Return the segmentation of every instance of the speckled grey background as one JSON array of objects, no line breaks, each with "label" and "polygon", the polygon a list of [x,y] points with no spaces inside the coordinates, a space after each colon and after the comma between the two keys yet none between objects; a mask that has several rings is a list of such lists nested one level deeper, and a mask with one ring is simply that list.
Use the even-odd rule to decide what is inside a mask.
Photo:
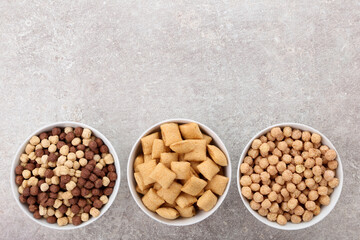
[{"label": "speckled grey background", "polygon": [[[0,4],[0,163],[0,239],[7,239],[168,239],[172,238],[193,239],[339,239],[360,239],[360,219],[359,122],[360,8],[358,0],[335,1],[331,0],[306,1],[262,0],[152,1],[22,1],[2,0]],[[129,152],[134,142],[143,131],[156,122],[173,117],[189,118],[202,122],[215,130],[225,143],[232,158],[232,166],[235,173],[241,151],[250,138],[260,130],[274,123],[292,121],[307,124],[323,132],[334,143],[343,160],[345,180],[342,196],[334,210],[325,220],[306,230],[288,232],[272,229],[259,222],[246,210],[239,197],[234,174],[227,199],[216,213],[201,223],[186,227],[169,227],[151,220],[137,207],[128,190],[125,171]],[[95,127],[107,136],[117,150],[122,166],[122,183],[116,200],[108,212],[94,224],[76,231],[60,232],[38,226],[24,215],[14,201],[9,188],[9,175],[10,165],[17,148],[30,133],[43,125],[62,120],[80,121]]]}]

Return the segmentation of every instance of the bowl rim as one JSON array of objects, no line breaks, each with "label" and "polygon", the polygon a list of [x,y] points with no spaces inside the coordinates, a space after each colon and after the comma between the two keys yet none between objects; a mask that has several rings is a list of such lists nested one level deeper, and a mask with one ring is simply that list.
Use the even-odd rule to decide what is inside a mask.
[{"label": "bowl rim", "polygon": [[[204,220],[209,217],[221,206],[229,191],[231,184],[231,177],[232,173],[230,156],[225,145],[217,134],[207,126],[201,123],[191,119],[179,118],[171,118],[156,123],[151,126],[144,131],[135,142],[133,146],[129,155],[127,167],[127,177],[129,189],[133,199],[137,204],[140,209],[148,216],[152,219],[163,224],[171,226],[186,226],[198,223]],[[133,163],[141,143],[140,142],[141,138],[155,131],[155,129],[159,128],[161,124],[171,122],[182,124],[193,122],[198,124],[202,132],[212,137],[214,142],[216,141],[217,142],[216,146],[220,148],[224,153],[228,160],[228,165],[225,167],[226,175],[229,179],[227,186],[223,194],[219,197],[217,202],[213,209],[207,212],[204,212],[203,216],[198,219],[194,219],[194,217],[188,218],[181,218],[173,220],[168,220],[156,215],[145,207],[142,202],[140,197],[135,189],[135,182],[133,174]],[[181,219],[185,219],[185,223],[182,222]]]},{"label": "bowl rim", "polygon": [[[312,226],[318,223],[326,217],[334,208],[340,197],[343,185],[344,178],[343,175],[342,163],[339,155],[336,149],[332,143],[324,134],[317,130],[307,125],[299,123],[289,122],[284,122],[269,126],[263,129],[256,134],[251,139],[244,148],[240,157],[237,169],[237,188],[243,203],[247,209],[256,219],[265,224],[271,227],[282,230],[298,230],[307,228]],[[266,133],[275,127],[284,127],[288,126],[294,129],[298,129],[304,131],[308,131],[319,134],[322,138],[322,142],[327,142],[323,144],[326,144],[330,148],[335,150],[337,154],[338,167],[336,170],[336,174],[339,180],[339,185],[335,188],[333,193],[331,194],[330,203],[328,206],[322,206],[323,212],[316,216],[310,221],[308,222],[302,222],[298,224],[294,224],[289,222],[285,225],[280,225],[275,222],[271,222],[265,217],[260,216],[259,214],[250,207],[248,200],[243,197],[241,193],[240,179],[241,175],[240,170],[240,166],[248,151],[253,141]]]},{"label": "bowl rim", "polygon": [[[78,229],[86,226],[94,222],[104,215],[113,203],[117,196],[120,185],[121,179],[121,168],[119,160],[115,149],[111,143],[101,132],[94,128],[86,124],[80,122],[70,121],[60,121],[52,123],[42,126],[28,136],[18,148],[15,154],[11,165],[10,182],[12,190],[13,196],[15,200],[20,208],[29,218],[38,224],[45,227],[58,230],[69,230]],[[116,172],[118,176],[112,193],[107,204],[104,205],[100,212],[100,214],[97,218],[92,217],[87,221],[77,226],[70,224],[63,226],[59,226],[55,223],[56,224],[51,224],[47,222],[44,218],[39,219],[35,219],[24,204],[19,201],[18,185],[15,182],[15,167],[18,165],[20,156],[23,152],[31,137],[39,134],[47,129],[51,129],[54,127],[78,127],[89,128],[95,136],[101,138],[108,147],[109,148],[109,152],[113,155]]]}]

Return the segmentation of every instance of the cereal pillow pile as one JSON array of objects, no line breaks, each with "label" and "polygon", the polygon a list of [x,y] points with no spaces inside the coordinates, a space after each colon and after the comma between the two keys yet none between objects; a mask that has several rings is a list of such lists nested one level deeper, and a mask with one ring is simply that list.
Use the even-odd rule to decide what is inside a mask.
[{"label": "cereal pillow pile", "polygon": [[229,180],[224,174],[224,168],[228,163],[226,156],[219,148],[211,144],[212,138],[202,133],[197,123],[190,123],[179,125],[176,123],[165,123],[160,126],[160,132],[153,133],[141,138],[142,154],[138,155],[134,162],[134,177],[137,184],[136,191],[142,195],[142,202],[149,210],[155,212],[162,217],[168,219],[175,219],[179,217],[189,218],[194,216],[197,210],[210,211],[216,204],[219,196],[223,194]]},{"label": "cereal pillow pile", "polygon": [[339,184],[339,180],[336,176],[336,171],[338,164],[336,151],[322,144],[321,135],[287,127],[282,128],[276,127],[271,129],[268,133],[253,141],[249,150],[240,167],[241,179],[240,177],[241,192],[244,197],[249,200],[251,208],[269,220],[284,226],[289,220],[293,223],[308,222],[321,212],[321,206],[327,206],[330,202],[330,195]]}]

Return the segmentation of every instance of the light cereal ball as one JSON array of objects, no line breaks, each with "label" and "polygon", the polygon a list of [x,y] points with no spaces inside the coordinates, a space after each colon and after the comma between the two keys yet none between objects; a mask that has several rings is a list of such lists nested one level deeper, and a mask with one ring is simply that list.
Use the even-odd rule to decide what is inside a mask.
[{"label": "light cereal ball", "polygon": [[[314,144],[314,148],[317,149],[321,146],[321,143],[316,143],[318,144]],[[321,151],[318,152],[320,153],[319,155],[320,157]]]},{"label": "light cereal ball", "polygon": [[279,161],[279,157],[274,155],[272,155],[268,157],[268,162],[272,165],[276,165]]},{"label": "light cereal ball", "polygon": [[250,185],[250,189],[255,192],[256,192],[260,190],[260,185],[257,183],[253,183]]},{"label": "light cereal ball", "polygon": [[327,195],[321,195],[319,198],[319,203],[326,206],[330,204],[330,197]]},{"label": "light cereal ball", "polygon": [[292,181],[291,179],[292,183],[297,184],[299,184],[302,180],[302,179],[301,175],[300,175],[296,173],[294,173],[293,176]]},{"label": "light cereal ball", "polygon": [[307,196],[305,194],[301,193],[298,198],[298,201],[303,204],[305,204],[307,201]]},{"label": "light cereal ball", "polygon": [[313,177],[313,173],[312,170],[308,169],[307,168],[304,172],[304,177],[308,179]]},{"label": "light cereal ball", "polygon": [[302,132],[302,138],[301,136],[302,141],[306,142],[310,141],[311,137],[311,133],[309,131],[306,131]]},{"label": "light cereal ball", "polygon": [[261,208],[261,204],[256,202],[253,200],[251,201],[250,202],[250,206],[252,209],[256,211],[260,209]]},{"label": "light cereal ball", "polygon": [[248,176],[242,176],[240,180],[240,184],[243,186],[250,186],[252,182],[250,177]]},{"label": "light cereal ball", "polygon": [[264,199],[262,194],[258,192],[256,192],[255,194],[254,192],[253,198],[255,202],[261,203]]},{"label": "light cereal ball", "polygon": [[304,181],[302,181],[298,184],[297,185],[297,189],[301,191],[303,191],[306,187],[306,185]]},{"label": "light cereal ball", "polygon": [[269,199],[265,199],[261,204],[261,207],[265,209],[269,209],[271,207],[271,203]]},{"label": "light cereal ball", "polygon": [[315,190],[311,190],[308,195],[308,199],[312,201],[314,201],[318,199],[319,195],[317,191]]},{"label": "light cereal ball", "polygon": [[291,137],[295,140],[297,140],[301,138],[302,134],[300,130],[296,129],[292,131],[292,133]]},{"label": "light cereal ball", "polygon": [[263,195],[267,195],[271,192],[271,188],[267,185],[262,185],[260,188],[260,193]]},{"label": "light cereal ball", "polygon": [[314,186],[315,184],[315,183],[314,179],[310,178],[309,178],[305,180],[305,185],[310,188]]},{"label": "light cereal ball", "polygon": [[306,159],[306,160],[304,164],[305,167],[307,168],[311,168],[315,166],[315,160],[313,158],[310,158]]},{"label": "light cereal ball", "polygon": [[294,209],[295,209],[298,204],[298,200],[294,198],[292,198],[288,201],[288,205],[289,209],[293,210]]},{"label": "light cereal ball", "polygon": [[262,184],[265,185],[270,185],[271,183],[271,179],[269,179],[265,181],[262,181]]},{"label": "light cereal ball", "polygon": [[302,157],[303,156],[297,155],[299,156],[295,156],[294,159],[294,163],[297,165],[303,164],[304,160]]},{"label": "light cereal ball", "polygon": [[247,156],[245,157],[243,162],[248,164],[250,166],[254,165],[253,164],[253,159],[249,156]]},{"label": "light cereal ball", "polygon": [[267,142],[270,148],[270,152],[274,151],[274,150],[276,146],[274,142],[270,141],[271,142]]},{"label": "light cereal ball", "polygon": [[248,199],[251,200],[253,197],[252,191],[251,191],[250,187],[242,187],[242,191],[241,191],[243,196]]},{"label": "light cereal ball", "polygon": [[303,215],[304,211],[305,211],[303,207],[299,205],[297,205],[294,209],[294,214],[299,215],[299,216]]},{"label": "light cereal ball", "polygon": [[293,149],[298,150],[299,151],[303,149],[303,142],[299,140],[295,140],[292,145]]},{"label": "light cereal ball", "polygon": [[258,212],[260,215],[265,217],[265,215],[266,217],[269,211],[266,209],[260,208],[258,211]]},{"label": "light cereal ball", "polygon": [[280,157],[282,156],[282,151],[281,151],[277,148],[275,148],[272,152],[273,155]]},{"label": "light cereal ball", "polygon": [[285,189],[287,188],[282,188],[280,192],[283,197],[288,197],[289,196],[289,192]]},{"label": "light cereal ball", "polygon": [[292,133],[292,128],[290,127],[284,127],[283,132],[284,136],[288,138],[291,137]]},{"label": "light cereal ball", "polygon": [[311,137],[311,142],[315,143],[313,144],[317,144],[321,143],[321,136],[319,134],[315,133],[313,133]]},{"label": "light cereal ball", "polygon": [[304,150],[307,151],[308,151],[314,147],[313,143],[309,142],[304,142]]},{"label": "light cereal ball", "polygon": [[260,152],[262,155],[267,154],[268,154],[269,150],[270,152],[270,147],[268,143],[262,143],[259,148],[260,150]]},{"label": "light cereal ball", "polygon": [[321,179],[322,181],[322,176],[314,176],[314,179],[316,183],[320,183]]},{"label": "light cereal ball", "polygon": [[277,144],[277,148],[281,151],[285,151],[286,150],[288,146],[286,142],[284,141],[282,141]]},{"label": "light cereal ball", "polygon": [[260,175],[255,173],[254,173],[250,175],[250,177],[253,183],[259,183],[261,180]]},{"label": "light cereal ball", "polygon": [[334,160],[330,161],[327,163],[328,168],[332,170],[333,170],[337,169],[338,165],[338,161]]},{"label": "light cereal ball", "polygon": [[288,138],[286,138],[285,141],[287,143],[288,147],[291,147],[294,140],[290,137]]},{"label": "light cereal ball", "polygon": [[277,193],[280,193],[281,189],[282,188],[280,184],[276,183],[272,186],[272,190]]},{"label": "light cereal ball", "polygon": [[255,165],[259,165],[260,159],[261,161],[261,156],[259,156],[255,158],[254,163]]},{"label": "light cereal ball", "polygon": [[285,216],[283,215],[278,215],[277,218],[277,220],[276,220],[279,225],[285,225],[287,222],[287,220]]},{"label": "light cereal ball", "polygon": [[314,201],[307,201],[305,204],[305,208],[308,210],[313,211],[315,209],[316,205]]},{"label": "light cereal ball", "polygon": [[259,149],[259,148],[262,143],[260,139],[255,139],[252,144],[251,147],[251,148],[255,149]]},{"label": "light cereal ball", "polygon": [[267,171],[271,176],[272,176],[276,175],[278,171],[277,170],[275,166],[272,165],[268,166]]},{"label": "light cereal ball", "polygon": [[339,179],[338,178],[334,178],[328,182],[329,187],[334,188],[338,186],[339,184]]},{"label": "light cereal ball", "polygon": [[262,181],[266,181],[270,179],[270,174],[267,172],[262,172],[260,175],[260,177]]},{"label": "light cereal ball", "polygon": [[248,172],[250,169],[250,167],[248,163],[242,163],[240,166],[240,172],[244,174]]},{"label": "light cereal ball", "polygon": [[[302,155],[303,159],[307,160],[305,159],[309,158],[309,152],[307,151],[303,151],[301,154],[301,157]],[[297,154],[300,155],[300,154],[301,153]]]},{"label": "light cereal ball", "polygon": [[280,208],[277,202],[273,202],[275,203],[272,203],[270,208],[269,209],[270,212],[274,213],[278,213],[278,212]]},{"label": "light cereal ball", "polygon": [[280,162],[278,162],[276,166],[277,171],[281,173],[282,172],[286,170],[286,163],[282,161]]},{"label": "light cereal ball", "polygon": [[268,213],[267,215],[267,219],[270,221],[275,222],[277,218],[277,215],[279,214],[275,213]]},{"label": "light cereal ball", "polygon": [[259,150],[255,149],[252,149],[252,148],[248,151],[248,155],[254,159],[259,155]]},{"label": "light cereal ball", "polygon": [[312,169],[312,171],[315,177],[316,176],[321,176],[322,173],[321,168],[320,166],[314,166]]},{"label": "light cereal ball", "polygon": [[269,142],[271,141],[275,141],[276,140],[275,137],[272,136],[270,132],[266,133],[266,136]]},{"label": "light cereal ball", "polygon": [[334,171],[330,170],[326,170],[324,174],[324,179],[329,182],[331,180],[335,177],[335,175]]},{"label": "light cereal ball", "polygon": [[267,137],[263,135],[263,136],[260,137],[259,139],[260,139],[262,143],[266,143],[268,141]]},{"label": "light cereal ball", "polygon": [[304,222],[308,222],[313,219],[313,213],[310,211],[306,210],[303,215],[302,218],[302,219]]},{"label": "light cereal ball", "polygon": [[269,163],[267,158],[261,158],[259,162],[259,166],[263,169],[266,169],[269,165]]},{"label": "light cereal ball", "polygon": [[292,172],[289,170],[285,170],[282,174],[282,178],[286,181],[291,181],[293,176]]},{"label": "light cereal ball", "polygon": [[260,166],[256,165],[254,168],[254,172],[258,173],[259,174],[263,172],[264,171]]},{"label": "light cereal ball", "polygon": [[325,188],[328,184],[326,180],[324,179],[322,179],[319,183],[320,186],[325,186]]},{"label": "light cereal ball", "polygon": [[275,191],[271,191],[268,195],[268,199],[273,202],[274,201],[277,199],[277,193]]},{"label": "light cereal ball", "polygon": [[296,215],[291,215],[291,222],[295,224],[297,224],[301,222],[301,217]]},{"label": "light cereal ball", "polygon": [[287,182],[286,188],[289,193],[293,193],[296,189],[296,188],[295,184],[289,182],[288,184]]},{"label": "light cereal ball", "polygon": [[275,138],[279,137],[283,135],[283,133],[280,127],[275,127],[273,128],[272,128],[270,132],[273,137]]},{"label": "light cereal ball", "polygon": [[287,167],[289,171],[292,171],[290,172],[295,173],[296,172],[296,168],[295,165],[291,164],[290,163]]},{"label": "light cereal ball", "polygon": [[285,183],[285,182],[282,176],[278,176],[275,178],[275,182],[280,185],[284,185]]},{"label": "light cereal ball", "polygon": [[282,159],[282,160],[284,163],[289,164],[292,162],[292,158],[291,155],[287,154],[284,154],[281,159]]},{"label": "light cereal ball", "polygon": [[282,195],[280,194],[278,194],[278,197],[276,201],[278,204],[282,203],[284,199]]},{"label": "light cereal ball", "polygon": [[263,143],[262,145],[261,143],[260,150],[261,156],[266,157],[268,154],[270,150],[270,147],[268,143]]}]

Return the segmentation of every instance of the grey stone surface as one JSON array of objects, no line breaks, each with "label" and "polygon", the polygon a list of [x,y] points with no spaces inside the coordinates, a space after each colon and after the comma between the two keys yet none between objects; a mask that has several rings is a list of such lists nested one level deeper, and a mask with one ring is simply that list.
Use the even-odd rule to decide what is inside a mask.
[{"label": "grey stone surface", "polygon": [[[0,239],[7,239],[166,239],[311,239],[360,239],[359,141],[360,129],[359,122],[360,9],[358,0],[338,1],[328,0],[310,1],[282,0],[226,1],[161,1],[15,1],[5,0],[0,2],[0,106],[1,110],[0,139]],[[31,132],[46,124],[64,120],[80,121],[95,127],[107,136],[117,150],[122,168],[121,186],[116,200],[108,212],[95,223],[79,230],[63,232],[51,230],[35,224],[23,214],[14,201],[9,186],[9,172],[12,159],[18,147]],[[342,195],[336,207],[325,220],[306,230],[288,232],[273,229],[257,221],[245,208],[240,199],[235,179],[238,160],[243,148],[253,135],[268,125],[286,121],[292,121],[307,124],[323,132],[335,145],[343,160],[345,179]],[[173,117],[190,118],[208,125],[222,138],[229,151],[234,172],[228,196],[218,211],[201,223],[186,227],[169,227],[151,220],[136,206],[127,187],[126,172],[127,159],[134,142],[143,131],[156,122]]]}]

